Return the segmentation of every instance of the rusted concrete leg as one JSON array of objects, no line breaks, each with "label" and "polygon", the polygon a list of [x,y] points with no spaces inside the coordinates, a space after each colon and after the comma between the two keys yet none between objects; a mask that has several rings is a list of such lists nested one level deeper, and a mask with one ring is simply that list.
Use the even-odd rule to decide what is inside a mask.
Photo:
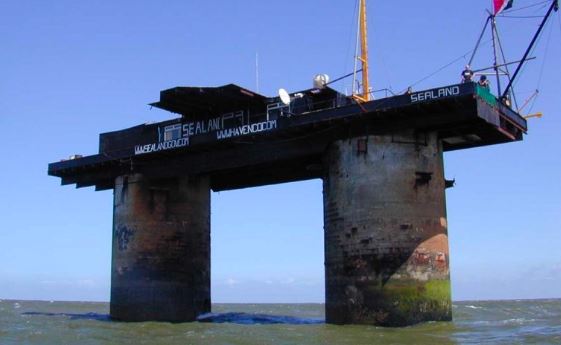
[{"label": "rusted concrete leg", "polygon": [[114,192],[114,204],[112,272],[110,314],[113,319],[125,321],[162,321],[179,322],[194,321],[199,314],[210,311],[210,200],[209,178],[188,177],[165,180],[150,180],[140,175],[117,177]]},{"label": "rusted concrete leg", "polygon": [[397,135],[373,136],[338,141],[332,144],[326,154],[327,174],[324,180],[325,264],[326,272],[326,319],[328,323],[343,324],[372,324],[386,326],[404,326],[426,321],[451,321],[451,298],[449,272],[449,257],[445,203],[445,183],[443,169],[442,148],[435,134],[416,136],[411,133]]}]

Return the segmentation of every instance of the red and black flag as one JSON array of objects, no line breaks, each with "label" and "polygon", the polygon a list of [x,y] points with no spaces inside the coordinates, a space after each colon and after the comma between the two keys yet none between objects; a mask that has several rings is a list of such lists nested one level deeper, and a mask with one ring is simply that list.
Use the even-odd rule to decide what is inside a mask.
[{"label": "red and black flag", "polygon": [[514,0],[493,0],[494,4],[494,14],[496,15],[504,10],[511,8]]}]

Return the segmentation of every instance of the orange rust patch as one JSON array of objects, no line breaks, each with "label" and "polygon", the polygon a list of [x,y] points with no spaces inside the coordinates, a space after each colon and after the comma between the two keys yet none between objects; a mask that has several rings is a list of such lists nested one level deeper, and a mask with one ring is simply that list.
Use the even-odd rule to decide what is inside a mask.
[{"label": "orange rust patch", "polygon": [[423,242],[418,246],[418,250],[422,252],[428,252],[432,253],[437,252],[447,255],[449,254],[448,239],[447,235],[443,234],[438,235],[434,236],[427,240]]}]

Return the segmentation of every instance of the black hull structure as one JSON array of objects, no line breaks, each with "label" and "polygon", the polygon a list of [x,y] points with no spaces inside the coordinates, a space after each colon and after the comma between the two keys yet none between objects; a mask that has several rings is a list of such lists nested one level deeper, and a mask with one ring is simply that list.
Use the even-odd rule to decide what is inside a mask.
[{"label": "black hull structure", "polygon": [[112,189],[116,178],[125,174],[137,173],[164,178],[174,176],[179,173],[191,175],[204,174],[210,176],[212,190],[218,191],[323,177],[322,157],[329,144],[336,140],[345,138],[412,131],[421,145],[427,133],[437,132],[445,151],[457,150],[522,140],[527,130],[526,120],[511,109],[503,105],[485,89],[474,83],[465,83],[375,100],[358,104],[329,88],[308,90],[297,94],[291,106],[284,106],[278,98],[267,98],[232,84],[215,88],[178,88],[162,91],[160,101],[151,105],[183,115],[179,118],[154,124],[145,124],[118,131],[100,134],[99,154],[49,164],[48,175],[61,177],[63,185],[74,184],[78,187],[95,186],[96,190]]}]

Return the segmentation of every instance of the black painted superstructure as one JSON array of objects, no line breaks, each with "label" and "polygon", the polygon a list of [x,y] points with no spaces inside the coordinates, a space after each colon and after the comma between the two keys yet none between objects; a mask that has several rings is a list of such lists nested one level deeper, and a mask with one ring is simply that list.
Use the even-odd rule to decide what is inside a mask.
[{"label": "black painted superstructure", "polygon": [[290,105],[283,104],[278,97],[268,98],[232,84],[216,88],[180,87],[162,91],[159,101],[150,105],[181,114],[176,119],[153,124],[145,124],[118,131],[100,134],[99,154],[49,164],[48,174],[62,178],[62,184],[74,184],[78,187],[95,186],[97,190],[112,189],[116,177],[129,173],[143,173],[161,177],[170,177],[178,171],[187,174],[208,174],[211,178],[211,188],[216,191],[322,177],[322,155],[329,143],[344,137],[384,133],[412,128],[420,137],[429,132],[436,131],[445,151],[502,143],[520,140],[527,129],[526,120],[511,109],[501,104],[483,88],[474,83],[465,83],[380,99],[360,104],[330,88],[305,90],[291,95],[292,101]]}]

